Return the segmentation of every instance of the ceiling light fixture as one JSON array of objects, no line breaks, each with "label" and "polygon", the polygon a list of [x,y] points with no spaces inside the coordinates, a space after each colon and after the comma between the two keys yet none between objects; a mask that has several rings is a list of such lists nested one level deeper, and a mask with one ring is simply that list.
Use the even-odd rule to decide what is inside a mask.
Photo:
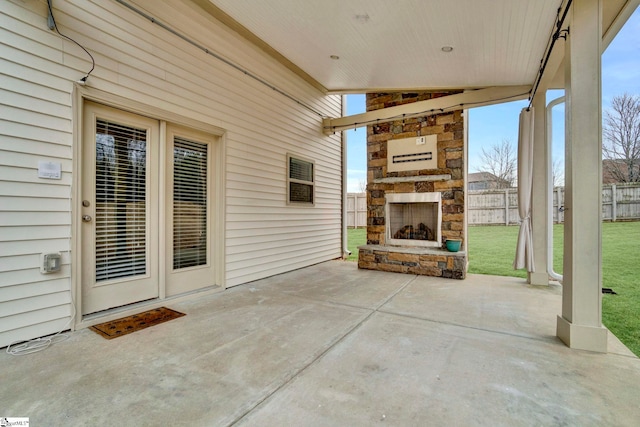
[{"label": "ceiling light fixture", "polygon": [[443,46],[441,49],[443,52],[448,53],[452,52],[453,51],[453,47],[451,46]]}]

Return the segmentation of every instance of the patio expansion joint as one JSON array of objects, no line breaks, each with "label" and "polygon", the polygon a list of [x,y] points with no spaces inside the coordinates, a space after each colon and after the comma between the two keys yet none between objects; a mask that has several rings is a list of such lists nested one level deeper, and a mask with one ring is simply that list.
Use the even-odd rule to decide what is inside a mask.
[{"label": "patio expansion joint", "polygon": [[472,326],[463,324],[432,319],[412,315],[404,313],[400,313],[389,310],[379,309],[377,312],[390,315],[433,323],[458,327],[462,328],[507,336],[526,339],[541,342],[549,343],[556,342],[560,342],[558,338],[554,336],[544,337],[537,337],[532,335],[520,334],[497,330]]},{"label": "patio expansion joint", "polygon": [[[609,349],[607,353],[605,353],[609,356],[620,358],[636,360],[636,361],[640,361],[640,357],[637,356],[633,353],[627,348],[629,352],[629,354],[617,352],[618,351],[613,351]],[[611,340],[611,336],[615,337],[615,333],[614,335],[609,329],[609,336],[608,340]]]},{"label": "patio expansion joint", "polygon": [[[312,360],[293,374],[280,385],[267,394],[229,424],[228,426],[236,425],[252,412],[281,390],[288,386],[291,382],[317,363],[328,353],[339,344],[358,330],[376,313],[386,304],[419,277],[416,275],[411,277],[397,289],[374,308],[365,308],[371,312],[366,315],[352,327],[331,343]],[[333,305],[341,306],[349,306],[345,304],[330,303]],[[355,307],[362,309],[364,307]]]},{"label": "patio expansion joint", "polygon": [[333,300],[329,300],[319,297],[310,297],[284,291],[277,291],[290,297],[312,302],[319,304],[332,306],[353,308],[373,312],[377,311],[391,300],[405,288],[420,276],[418,275],[406,275],[410,278],[406,282],[401,284],[400,287],[387,297],[380,303],[378,303],[372,307],[337,301]]},{"label": "patio expansion joint", "polygon": [[285,313],[270,320],[260,325],[260,327],[249,331],[245,334],[238,335],[238,336],[224,343],[205,353],[196,356],[189,361],[193,362],[204,357],[209,357],[226,349],[230,347],[236,343],[248,338],[258,333],[262,330],[266,330],[272,327],[271,326],[288,317],[303,310],[301,307],[290,312]]}]

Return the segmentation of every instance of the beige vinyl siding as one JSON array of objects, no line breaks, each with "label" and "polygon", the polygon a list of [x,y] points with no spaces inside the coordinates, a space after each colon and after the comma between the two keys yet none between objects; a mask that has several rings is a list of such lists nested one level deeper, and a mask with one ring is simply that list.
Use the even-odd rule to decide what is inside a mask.
[{"label": "beige vinyl siding", "polygon": [[[319,116],[157,26],[114,1],[69,0],[53,2],[58,28],[87,48],[95,56],[96,66],[87,86],[221,129],[224,133],[226,174],[225,271],[227,287],[341,256],[341,155],[339,135],[323,136]],[[12,342],[52,333],[65,326],[71,313],[71,189],[73,166],[73,82],[83,77],[91,65],[85,52],[46,27],[46,2],[42,0],[0,1],[0,230],[0,347]],[[340,116],[340,97],[323,94],[189,2],[177,0],[135,0],[135,6],[307,104],[328,116]],[[286,156],[287,152],[314,160],[316,167],[316,205],[312,207],[286,206]],[[62,272],[46,275],[39,272],[40,253],[63,252]],[[37,166],[40,160],[62,164],[62,180],[38,179]]]},{"label": "beige vinyl siding", "polygon": [[[48,75],[50,60],[60,60],[62,55],[34,39],[46,35],[46,31],[34,29],[20,20],[24,17],[34,15],[10,3],[3,3],[0,16],[0,145],[0,347],[10,343],[55,332],[67,326],[71,312],[69,251],[70,247],[71,141],[71,117],[70,92],[72,85],[62,77]],[[44,252],[59,252],[63,254],[61,272],[48,275],[40,274],[40,254]],[[40,160],[60,163],[62,168],[62,180],[46,180],[37,178],[37,167]],[[9,17],[14,11],[19,19]]]}]

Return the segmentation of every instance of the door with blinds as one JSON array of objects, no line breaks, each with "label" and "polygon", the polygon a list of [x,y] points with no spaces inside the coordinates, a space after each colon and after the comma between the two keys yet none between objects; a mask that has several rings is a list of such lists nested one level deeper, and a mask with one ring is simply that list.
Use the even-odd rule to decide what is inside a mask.
[{"label": "door with blinds", "polygon": [[167,239],[165,254],[165,279],[167,296],[193,291],[214,284],[214,271],[212,257],[212,219],[210,201],[215,199],[212,183],[212,136],[182,127],[167,125],[166,187],[167,191],[165,214],[166,222],[165,235]]},{"label": "door with blinds", "polygon": [[84,113],[82,196],[81,216],[82,226],[82,313],[87,314],[159,297],[158,262],[158,217],[157,174],[153,166],[158,160],[157,140],[159,135],[159,122],[151,119],[92,103],[87,103]]}]

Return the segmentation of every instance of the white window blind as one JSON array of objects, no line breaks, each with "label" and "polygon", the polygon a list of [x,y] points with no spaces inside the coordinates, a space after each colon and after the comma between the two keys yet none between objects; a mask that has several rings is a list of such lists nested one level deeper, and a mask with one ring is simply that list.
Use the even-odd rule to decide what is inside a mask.
[{"label": "white window blind", "polygon": [[313,204],[314,200],[314,162],[304,160],[290,156],[288,156],[288,201],[291,203],[300,203]]},{"label": "white window blind", "polygon": [[177,269],[197,266],[207,264],[207,144],[200,143],[177,137],[174,140],[173,179],[173,268]]},{"label": "white window blind", "polygon": [[98,119],[96,123],[96,204],[95,208],[96,246],[96,282],[120,278],[146,274],[146,240],[147,211],[146,206],[147,185],[146,168],[147,150],[147,134],[145,129],[140,129],[104,120]]}]

